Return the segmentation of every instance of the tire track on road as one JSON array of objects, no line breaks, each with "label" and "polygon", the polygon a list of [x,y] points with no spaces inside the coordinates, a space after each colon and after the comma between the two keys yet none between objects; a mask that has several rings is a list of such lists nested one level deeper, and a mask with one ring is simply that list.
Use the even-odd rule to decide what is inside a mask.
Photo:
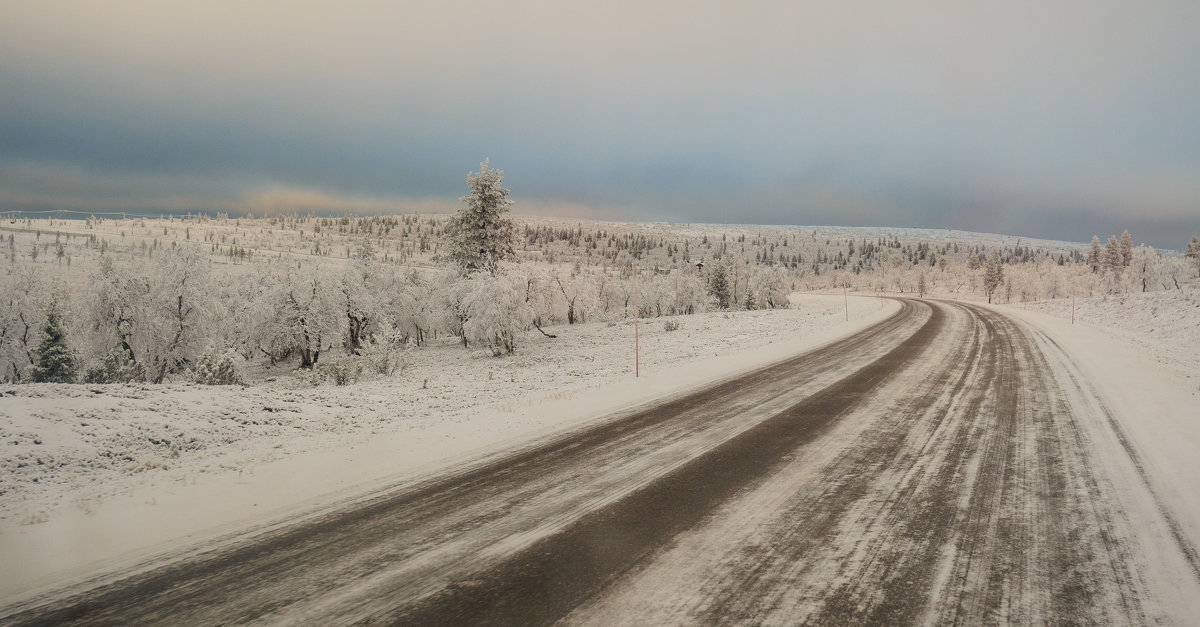
[{"label": "tire track on road", "polygon": [[935,308],[927,322],[913,335],[879,359],[789,409],[766,420],[621,501],[590,514],[497,567],[470,585],[457,587],[423,603],[380,618],[413,624],[542,624],[559,619],[593,593],[670,542],[674,536],[700,522],[744,486],[770,473],[793,451],[822,434],[837,419],[920,354],[920,347],[935,338],[944,322],[944,314]]},{"label": "tire track on road", "polygon": [[925,357],[872,393],[892,401],[866,401],[840,419],[843,438],[822,439],[820,446],[840,446],[835,454],[801,449],[793,464],[725,504],[712,519],[682,535],[673,548],[574,612],[567,623],[593,624],[718,622],[740,624],[945,624],[1078,622],[1137,623],[1168,614],[1148,614],[1143,606],[1148,593],[1140,576],[1130,527],[1090,458],[1090,444],[1073,430],[1079,408],[1065,402],[1055,375],[1028,331],[1003,316],[972,304],[936,303],[948,312],[943,346],[928,347]]},{"label": "tire track on road", "polygon": [[[889,594],[875,579],[874,566],[886,561],[892,569],[902,566],[889,544],[895,521],[912,524],[909,507],[928,509],[928,495],[913,488],[930,469],[920,464],[930,443],[942,441],[939,422],[960,398],[962,389],[979,378],[973,366],[963,376],[955,366],[979,361],[983,352],[980,342],[956,342],[967,315],[963,311],[947,308],[949,322],[935,341],[923,343],[914,363],[865,395],[861,405],[840,420],[838,437],[824,438],[796,451],[790,464],[745,495],[729,502],[708,526],[685,536],[670,554],[573,614],[567,621],[600,624],[633,622],[688,623],[700,622],[797,623],[807,619],[820,624],[867,620],[861,608],[862,595],[883,597],[879,612],[893,620],[922,610],[924,596],[911,594],[920,582],[897,582],[904,594]],[[930,562],[917,550],[903,557],[915,563]],[[890,602],[912,603],[910,608],[887,607]],[[909,394],[898,401],[892,399],[899,390]]]}]

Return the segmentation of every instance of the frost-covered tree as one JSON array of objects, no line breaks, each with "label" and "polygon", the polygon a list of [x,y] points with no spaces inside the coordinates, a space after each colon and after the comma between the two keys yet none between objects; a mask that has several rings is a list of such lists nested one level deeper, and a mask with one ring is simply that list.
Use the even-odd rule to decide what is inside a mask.
[{"label": "frost-covered tree", "polygon": [[582,307],[578,307],[581,294],[583,293],[581,288],[585,286],[586,282],[572,279],[577,279],[578,275],[569,278],[568,282],[570,289],[564,284],[561,276],[556,272],[552,274],[554,282],[558,287],[566,305],[565,317],[568,324],[574,324],[578,321],[582,322],[584,316],[580,316]]},{"label": "frost-covered tree", "polygon": [[[765,309],[783,308],[791,305],[788,299],[789,291],[785,273],[782,269],[756,265],[748,269],[746,278],[747,288],[747,294],[752,294],[754,308]],[[751,300],[750,296],[746,298],[747,302]]]},{"label": "frost-covered tree", "polygon": [[371,242],[369,236],[365,236],[360,243],[358,248],[355,252],[355,258],[364,261],[372,261],[376,259],[377,255],[375,247]]},{"label": "frost-covered tree", "polygon": [[605,319],[610,319],[618,318],[624,315],[626,287],[625,282],[604,272],[599,274],[594,277],[596,288],[596,298],[598,314]]},{"label": "frost-covered tree", "polygon": [[45,325],[42,330],[42,339],[36,349],[36,364],[32,371],[32,381],[39,382],[71,383],[75,381],[77,366],[74,356],[67,342],[64,328],[60,316],[58,299],[52,299],[45,315]]},{"label": "frost-covered tree", "polygon": [[494,275],[500,262],[514,258],[515,227],[510,219],[505,216],[513,202],[507,197],[510,191],[502,186],[502,170],[489,168],[489,162],[485,159],[478,173],[471,173],[466,176],[470,194],[460,199],[465,205],[449,223],[447,229],[450,239],[449,257],[465,274],[483,270]]},{"label": "frost-covered tree", "polygon": [[87,348],[91,362],[100,365],[90,370],[86,379],[90,382],[123,382],[144,379],[148,360],[146,346],[160,342],[149,331],[149,313],[151,294],[150,278],[141,264],[128,261],[119,262],[111,256],[104,256],[91,278],[89,298],[85,313],[85,323],[89,330],[90,341]]},{"label": "frost-covered tree", "polygon": [[988,302],[992,303],[992,296],[994,292],[1004,281],[1004,275],[1003,264],[998,252],[994,252],[988,259],[984,275],[983,282],[985,291],[988,297]]},{"label": "frost-covered tree", "polygon": [[216,309],[208,275],[208,261],[194,250],[172,248],[159,258],[150,281],[150,302],[147,311],[147,332],[152,340],[146,344],[145,352],[153,383],[162,383],[167,374],[181,371],[200,357],[208,341],[208,327]]},{"label": "frost-covered tree", "polygon": [[346,319],[339,292],[319,267],[311,267],[304,271],[298,270],[291,274],[290,281],[279,296],[275,326],[300,356],[300,368],[311,369],[316,365],[322,352],[340,343],[346,332]]},{"label": "frost-covered tree", "polygon": [[1163,289],[1172,289],[1183,290],[1181,279],[1191,274],[1191,268],[1188,268],[1188,261],[1184,258],[1172,256],[1160,259],[1159,282]]},{"label": "frost-covered tree", "polygon": [[1130,281],[1135,281],[1142,292],[1148,291],[1149,287],[1157,282],[1157,278],[1159,271],[1159,256],[1153,248],[1144,245],[1140,245],[1132,251],[1129,277]]},{"label": "frost-covered tree", "polygon": [[389,313],[382,296],[385,293],[380,281],[384,273],[383,268],[366,257],[361,256],[343,272],[338,287],[346,318],[346,335],[342,340],[347,352],[354,354],[360,354],[364,346],[374,336],[384,333],[391,325]]},{"label": "frost-covered tree", "polygon": [[1101,262],[1101,246],[1098,236],[1094,235],[1090,245],[1089,251],[1087,257],[1087,263],[1094,273],[1099,271]]},{"label": "frost-covered tree", "polygon": [[476,284],[471,282],[471,277],[454,276],[456,277],[445,277],[434,285],[430,297],[431,313],[436,317],[434,326],[460,339],[464,348],[469,347],[471,339],[466,330],[466,324],[470,319],[469,298]]},{"label": "frost-covered tree", "polygon": [[1104,261],[1106,266],[1115,275],[1119,274],[1124,265],[1124,259],[1119,242],[1114,236],[1110,236],[1105,247]]},{"label": "frost-covered tree", "polygon": [[1127,229],[1122,232],[1119,243],[1123,266],[1130,266],[1132,259],[1132,254],[1133,248],[1131,235]]},{"label": "frost-covered tree", "polygon": [[713,304],[713,299],[708,292],[701,277],[697,273],[689,271],[672,270],[668,278],[670,282],[674,299],[670,315],[689,315],[709,310]]},{"label": "frost-covered tree", "polygon": [[254,274],[246,275],[228,293],[221,313],[234,323],[217,327],[215,345],[241,346],[241,354],[248,359],[257,355],[266,356],[272,366],[291,357],[296,349],[286,328],[286,319],[279,314],[284,298],[284,291],[290,282],[288,272],[297,265],[292,261],[285,264],[270,264],[259,266]]},{"label": "frost-covered tree", "polygon": [[85,379],[91,382],[119,382],[145,379],[160,384],[168,374],[182,371],[198,357],[210,340],[210,322],[215,319],[217,307],[212,283],[208,276],[208,262],[195,251],[171,247],[156,260],[152,266],[141,260],[119,260],[109,256],[103,257],[91,280],[88,297],[85,301],[82,314],[84,353],[92,366]]},{"label": "frost-covered tree", "polygon": [[531,309],[533,325],[547,335],[542,327],[563,320],[566,315],[569,323],[574,323],[579,318],[572,318],[566,314],[578,317],[581,313],[578,308],[580,295],[574,292],[573,282],[577,277],[573,276],[564,281],[557,271],[550,271],[534,267],[524,269],[522,275],[524,282],[524,299]]},{"label": "frost-covered tree", "polygon": [[38,266],[31,264],[21,264],[0,276],[0,381],[19,382],[28,379],[30,371],[36,363],[35,349],[39,341],[39,331],[44,325],[45,309],[44,302],[47,297],[47,289]]},{"label": "frost-covered tree", "polygon": [[524,278],[517,276],[501,273],[496,275],[478,274],[465,280],[461,286],[463,303],[467,312],[467,319],[463,325],[463,333],[469,340],[488,347],[495,356],[514,352],[521,334],[529,327],[533,312],[524,298]]},{"label": "frost-covered tree", "polygon": [[1193,235],[1187,244],[1185,251],[1185,258],[1192,260],[1192,262],[1196,264],[1199,272],[1200,272],[1200,237]]},{"label": "frost-covered tree", "polygon": [[709,280],[709,292],[717,302],[717,306],[722,309],[726,309],[730,306],[732,291],[729,283],[727,263],[723,262],[713,262]]},{"label": "frost-covered tree", "polygon": [[[387,297],[386,307],[390,310],[395,332],[398,333],[398,340],[404,343],[411,339],[416,346],[424,345],[428,335],[435,331],[437,316],[434,310],[436,303],[434,296],[436,282],[423,279],[418,272],[412,271],[394,281],[386,291]],[[458,277],[452,273],[447,279],[452,280]]]}]

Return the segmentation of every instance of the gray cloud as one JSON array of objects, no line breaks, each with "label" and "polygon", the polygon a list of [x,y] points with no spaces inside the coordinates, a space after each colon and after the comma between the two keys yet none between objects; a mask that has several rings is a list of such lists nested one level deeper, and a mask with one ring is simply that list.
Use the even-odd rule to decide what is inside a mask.
[{"label": "gray cloud", "polygon": [[517,200],[540,212],[554,207],[631,219],[948,227],[1081,239],[1125,226],[1157,246],[1179,247],[1181,234],[1200,231],[1200,117],[1200,39],[1192,36],[1200,6],[1193,2],[835,3],[754,3],[748,7],[702,2],[511,3],[369,2],[329,5],[275,1],[150,3],[119,0],[103,3],[8,1],[0,25],[0,119],[1,210],[32,206],[255,204],[292,204],[335,211],[418,202],[453,206],[466,175],[485,155],[503,170]]}]

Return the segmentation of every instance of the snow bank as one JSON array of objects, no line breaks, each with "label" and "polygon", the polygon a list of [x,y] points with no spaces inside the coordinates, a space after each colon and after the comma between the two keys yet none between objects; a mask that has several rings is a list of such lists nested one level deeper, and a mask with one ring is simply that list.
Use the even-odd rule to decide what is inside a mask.
[{"label": "snow bank", "polygon": [[[1091,328],[1105,335],[1140,347],[1140,356],[1191,377],[1200,377],[1200,289],[1186,289],[1111,295],[1103,297],[1079,298],[1075,299],[1075,317],[1077,325]],[[1014,304],[1009,308],[1047,313],[1064,320],[1071,321],[1071,299],[1058,299],[1050,301],[1031,302],[1026,306]]]},{"label": "snow bank", "polygon": [[[1131,462],[1139,472],[1125,472],[1122,480],[1137,483],[1144,480],[1156,498],[1178,524],[1180,532],[1193,547],[1200,546],[1200,456],[1200,375],[1195,368],[1196,343],[1200,328],[1200,308],[1195,307],[1196,294],[1160,292],[1122,303],[1116,300],[1083,302],[1084,319],[1108,324],[1106,328],[1087,322],[1070,323],[1068,300],[1066,318],[1061,317],[1061,306],[1052,314],[1024,309],[1018,305],[996,307],[1001,311],[1026,322],[1052,339],[1071,359],[1085,385],[1090,385],[1103,401],[1114,421],[1112,427],[1123,445],[1107,458],[1100,453],[1098,462],[1111,468],[1123,468]],[[1173,336],[1178,344],[1192,349],[1191,360],[1182,357],[1168,339]],[[1128,511],[1136,523],[1139,516],[1155,517],[1154,511]],[[1174,547],[1156,547],[1171,552]]]},{"label": "snow bank", "polygon": [[[15,599],[94,573],[131,568],[152,556],[178,553],[187,547],[355,498],[570,429],[632,405],[692,388],[797,354],[864,328],[897,310],[896,302],[869,298],[850,298],[850,321],[845,323],[842,296],[805,295],[794,298],[799,307],[791,310],[723,312],[639,321],[641,378],[633,379],[633,321],[555,327],[556,340],[531,333],[516,355],[495,359],[485,350],[463,350],[453,339],[405,353],[405,368],[394,375],[343,387],[310,384],[302,375],[244,388],[185,385],[0,385],[0,598]],[[667,321],[678,322],[679,330],[667,331]]]}]

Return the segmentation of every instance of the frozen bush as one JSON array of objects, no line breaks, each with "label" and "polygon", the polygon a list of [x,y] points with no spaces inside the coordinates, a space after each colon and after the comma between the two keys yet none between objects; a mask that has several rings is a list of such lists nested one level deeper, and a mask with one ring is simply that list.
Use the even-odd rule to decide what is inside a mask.
[{"label": "frozen bush", "polygon": [[393,374],[398,370],[403,371],[404,365],[401,355],[402,349],[407,339],[398,333],[393,333],[389,339],[372,342],[363,348],[363,357],[370,365],[371,369],[380,375],[389,376]]},{"label": "frozen bush", "polygon": [[359,382],[364,369],[363,365],[355,360],[347,359],[338,359],[329,361],[321,365],[318,370],[326,378],[338,386],[344,386]]},{"label": "frozen bush", "polygon": [[141,382],[146,380],[146,372],[144,367],[135,361],[128,352],[118,349],[111,352],[103,358],[100,364],[87,370],[84,377],[84,383],[122,383]]},{"label": "frozen bush", "polygon": [[244,383],[237,370],[237,364],[241,357],[234,350],[230,349],[220,353],[210,351],[201,356],[193,374],[193,379],[196,383],[206,385],[236,385]]}]

